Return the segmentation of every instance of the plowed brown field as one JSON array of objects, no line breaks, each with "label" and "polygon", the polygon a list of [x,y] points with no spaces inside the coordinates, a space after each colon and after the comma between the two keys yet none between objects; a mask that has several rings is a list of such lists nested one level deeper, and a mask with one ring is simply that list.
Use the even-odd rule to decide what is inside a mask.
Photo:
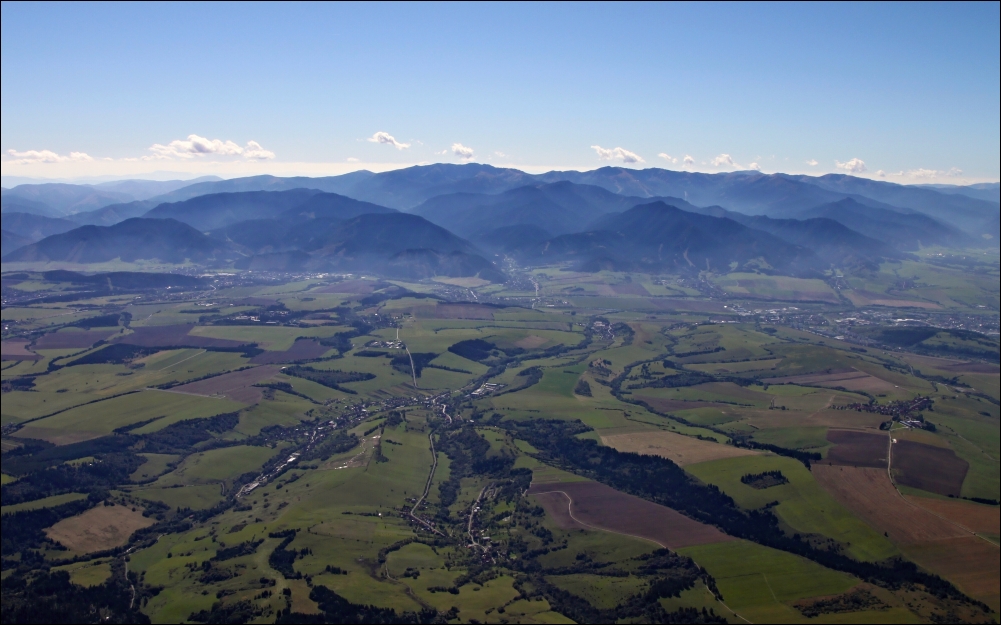
[{"label": "plowed brown field", "polygon": [[904,499],[896,490],[890,481],[885,468],[870,468],[816,464],[812,468],[813,477],[837,500],[878,531],[887,532],[890,539],[898,544],[913,544],[969,536],[967,532]]},{"label": "plowed brown field", "polygon": [[37,349],[70,349],[90,347],[99,340],[108,339],[112,334],[112,330],[92,330],[88,331],[65,331],[46,334],[37,340],[34,346]]},{"label": "plowed brown field", "polygon": [[948,579],[969,595],[986,603],[997,611],[1001,606],[1001,549],[977,537],[967,536],[906,547],[902,549],[905,555],[919,565]]},{"label": "plowed brown field", "polygon": [[253,385],[274,376],[280,369],[272,364],[221,375],[171,388],[169,391],[190,394],[208,396],[217,396],[221,395],[238,402],[249,404],[258,403],[261,399],[262,390]]},{"label": "plowed brown field", "polygon": [[[735,540],[714,527],[693,520],[672,509],[615,490],[598,482],[564,482],[558,483],[533,485],[528,492],[533,495],[546,494],[540,501],[561,526],[574,527],[573,522],[593,528],[632,536],[648,540],[670,549]],[[554,494],[561,494],[563,501],[561,506],[559,498]]]},{"label": "plowed brown field", "polygon": [[895,479],[898,483],[938,494],[959,496],[969,465],[966,461],[956,456],[953,450],[906,440],[898,440],[893,447],[892,465]]},{"label": "plowed brown field", "polygon": [[255,364],[269,364],[286,363],[303,360],[318,358],[331,349],[331,348],[322,345],[314,339],[297,339],[289,349],[284,351],[266,351],[253,357],[250,361]]},{"label": "plowed brown field", "polygon": [[133,333],[113,341],[146,347],[237,347],[243,344],[242,342],[230,340],[188,335],[188,332],[195,326],[188,324],[177,324],[177,325],[142,327],[134,328]]},{"label": "plowed brown field", "polygon": [[558,527],[565,530],[572,529],[591,529],[590,527],[582,523],[577,522],[570,513],[570,501],[567,495],[561,492],[541,492],[533,495],[546,511],[549,516],[553,519]]},{"label": "plowed brown field", "polygon": [[854,391],[891,391],[895,388],[893,384],[864,372],[852,369],[822,374],[817,374],[771,378],[762,381],[771,384],[804,384],[828,387],[839,387]]},{"label": "plowed brown field", "polygon": [[945,500],[910,496],[906,498],[913,503],[940,516],[944,517],[972,531],[987,534],[998,534],[1001,529],[1001,508],[959,500]]},{"label": "plowed brown field", "polygon": [[[812,471],[816,480],[843,505],[878,531],[884,531],[907,557],[922,567],[951,581],[967,594],[986,603],[995,610],[1001,609],[999,590],[1001,583],[1001,550],[994,544],[972,535],[970,525],[986,527],[993,522],[996,533],[998,515],[960,506],[964,503],[920,498],[905,498],[898,493],[890,481],[885,469],[814,465]],[[963,523],[963,527],[957,526],[950,518]]]},{"label": "plowed brown field", "polygon": [[27,350],[28,340],[24,339],[13,339],[0,342],[0,356],[4,360],[40,360],[42,356]]},{"label": "plowed brown field", "polygon": [[830,429],[827,434],[827,440],[836,445],[828,451],[825,463],[834,465],[882,468],[887,467],[887,454],[889,443],[889,439],[887,434],[849,430],[842,430]]},{"label": "plowed brown field", "polygon": [[602,443],[619,451],[664,457],[681,466],[725,458],[757,454],[757,452],[663,431],[655,431],[612,435],[601,437]]}]

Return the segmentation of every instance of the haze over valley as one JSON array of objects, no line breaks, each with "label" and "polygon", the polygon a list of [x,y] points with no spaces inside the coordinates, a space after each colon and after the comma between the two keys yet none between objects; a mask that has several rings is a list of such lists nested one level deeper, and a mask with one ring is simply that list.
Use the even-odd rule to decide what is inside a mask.
[{"label": "haze over valley", "polygon": [[1,622],[92,623],[997,623],[1001,617],[1001,216],[998,4],[389,4],[4,4],[2,8],[0,263]]}]

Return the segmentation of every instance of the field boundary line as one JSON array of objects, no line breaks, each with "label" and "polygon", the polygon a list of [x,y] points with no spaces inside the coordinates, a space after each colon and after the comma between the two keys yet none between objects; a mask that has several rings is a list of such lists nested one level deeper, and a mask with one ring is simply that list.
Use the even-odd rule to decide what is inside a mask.
[{"label": "field boundary line", "polygon": [[909,500],[899,490],[892,476],[892,449],[894,442],[892,431],[888,431],[887,473],[889,481],[900,498],[905,504],[913,508],[924,511],[969,534],[984,541],[992,546],[1001,548],[1001,546],[958,522],[954,521]]},{"label": "field boundary line", "polygon": [[72,406],[44,415],[36,417],[17,423],[19,430],[22,425],[60,414],[67,411],[84,406],[93,404],[140,392],[144,389],[136,389],[119,394],[97,399]]},{"label": "field boundary line", "polygon": [[205,349],[200,349],[202,350],[195,354],[175,363],[167,365],[161,368],[156,370],[158,372],[163,371],[168,368],[176,366],[208,351]]},{"label": "field boundary line", "polygon": [[148,387],[142,390],[155,391],[169,393],[191,396],[209,398],[219,398],[219,396],[213,395],[207,395],[189,392],[181,391],[170,389],[163,389],[152,387]]},{"label": "field boundary line", "polygon": [[416,501],[409,514],[411,518],[428,528],[432,532],[440,535],[444,535],[441,531],[436,528],[429,522],[420,517],[416,513],[420,505],[424,502],[429,492],[432,485],[438,462],[437,455],[433,442],[433,431],[428,436],[432,458],[432,465],[427,480],[424,491],[420,498]]},{"label": "field boundary line", "polygon": [[[572,508],[573,499],[569,494],[561,490],[553,490],[542,493],[531,493],[535,495],[553,493],[559,493],[565,496],[568,501],[568,513],[574,521],[588,528],[598,531],[603,531],[638,539],[653,543],[664,549],[670,549],[669,547],[654,539],[603,528],[591,525],[582,521],[573,515]],[[713,595],[715,600],[737,617],[748,623],[753,623],[742,616]],[[700,569],[706,570],[699,565]],[[695,562],[694,557],[691,561]]]}]

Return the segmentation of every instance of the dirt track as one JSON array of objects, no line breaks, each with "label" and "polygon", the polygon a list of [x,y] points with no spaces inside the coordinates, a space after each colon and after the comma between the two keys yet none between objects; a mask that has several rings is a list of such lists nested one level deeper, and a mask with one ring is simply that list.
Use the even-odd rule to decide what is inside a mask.
[{"label": "dirt track", "polygon": [[892,542],[902,545],[913,544],[969,536],[966,532],[926,510],[910,503],[901,496],[890,481],[885,468],[841,466],[832,466],[825,464],[816,464],[811,468],[815,479],[840,502],[878,531],[887,533]]},{"label": "dirt track", "polygon": [[917,505],[963,526],[975,532],[989,534],[997,534],[1001,528],[1001,508],[994,506],[989,506],[961,500],[950,500],[934,499],[923,497],[909,497],[908,500]]}]

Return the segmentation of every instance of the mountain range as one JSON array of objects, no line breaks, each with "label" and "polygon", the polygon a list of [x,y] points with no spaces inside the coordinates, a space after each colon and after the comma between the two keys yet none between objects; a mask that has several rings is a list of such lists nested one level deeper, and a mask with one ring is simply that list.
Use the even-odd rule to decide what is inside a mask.
[{"label": "mountain range", "polygon": [[525,263],[571,261],[582,269],[615,268],[649,271],[744,268],[798,275],[830,268],[902,257],[924,246],[997,246],[999,204],[989,199],[998,187],[911,187],[839,175],[815,177],[749,172],[714,174],[608,167],[586,172],[553,172],[537,175],[479,164],[453,165],[437,164],[377,174],[362,172],[324,178],[283,178],[268,176],[192,182],[123,181],[104,185],[31,184],[3,190],[3,262],[38,260],[93,262],[118,258],[225,263],[253,269],[361,270],[417,278],[438,274],[503,280],[503,273],[489,259],[492,254],[507,255]]}]

